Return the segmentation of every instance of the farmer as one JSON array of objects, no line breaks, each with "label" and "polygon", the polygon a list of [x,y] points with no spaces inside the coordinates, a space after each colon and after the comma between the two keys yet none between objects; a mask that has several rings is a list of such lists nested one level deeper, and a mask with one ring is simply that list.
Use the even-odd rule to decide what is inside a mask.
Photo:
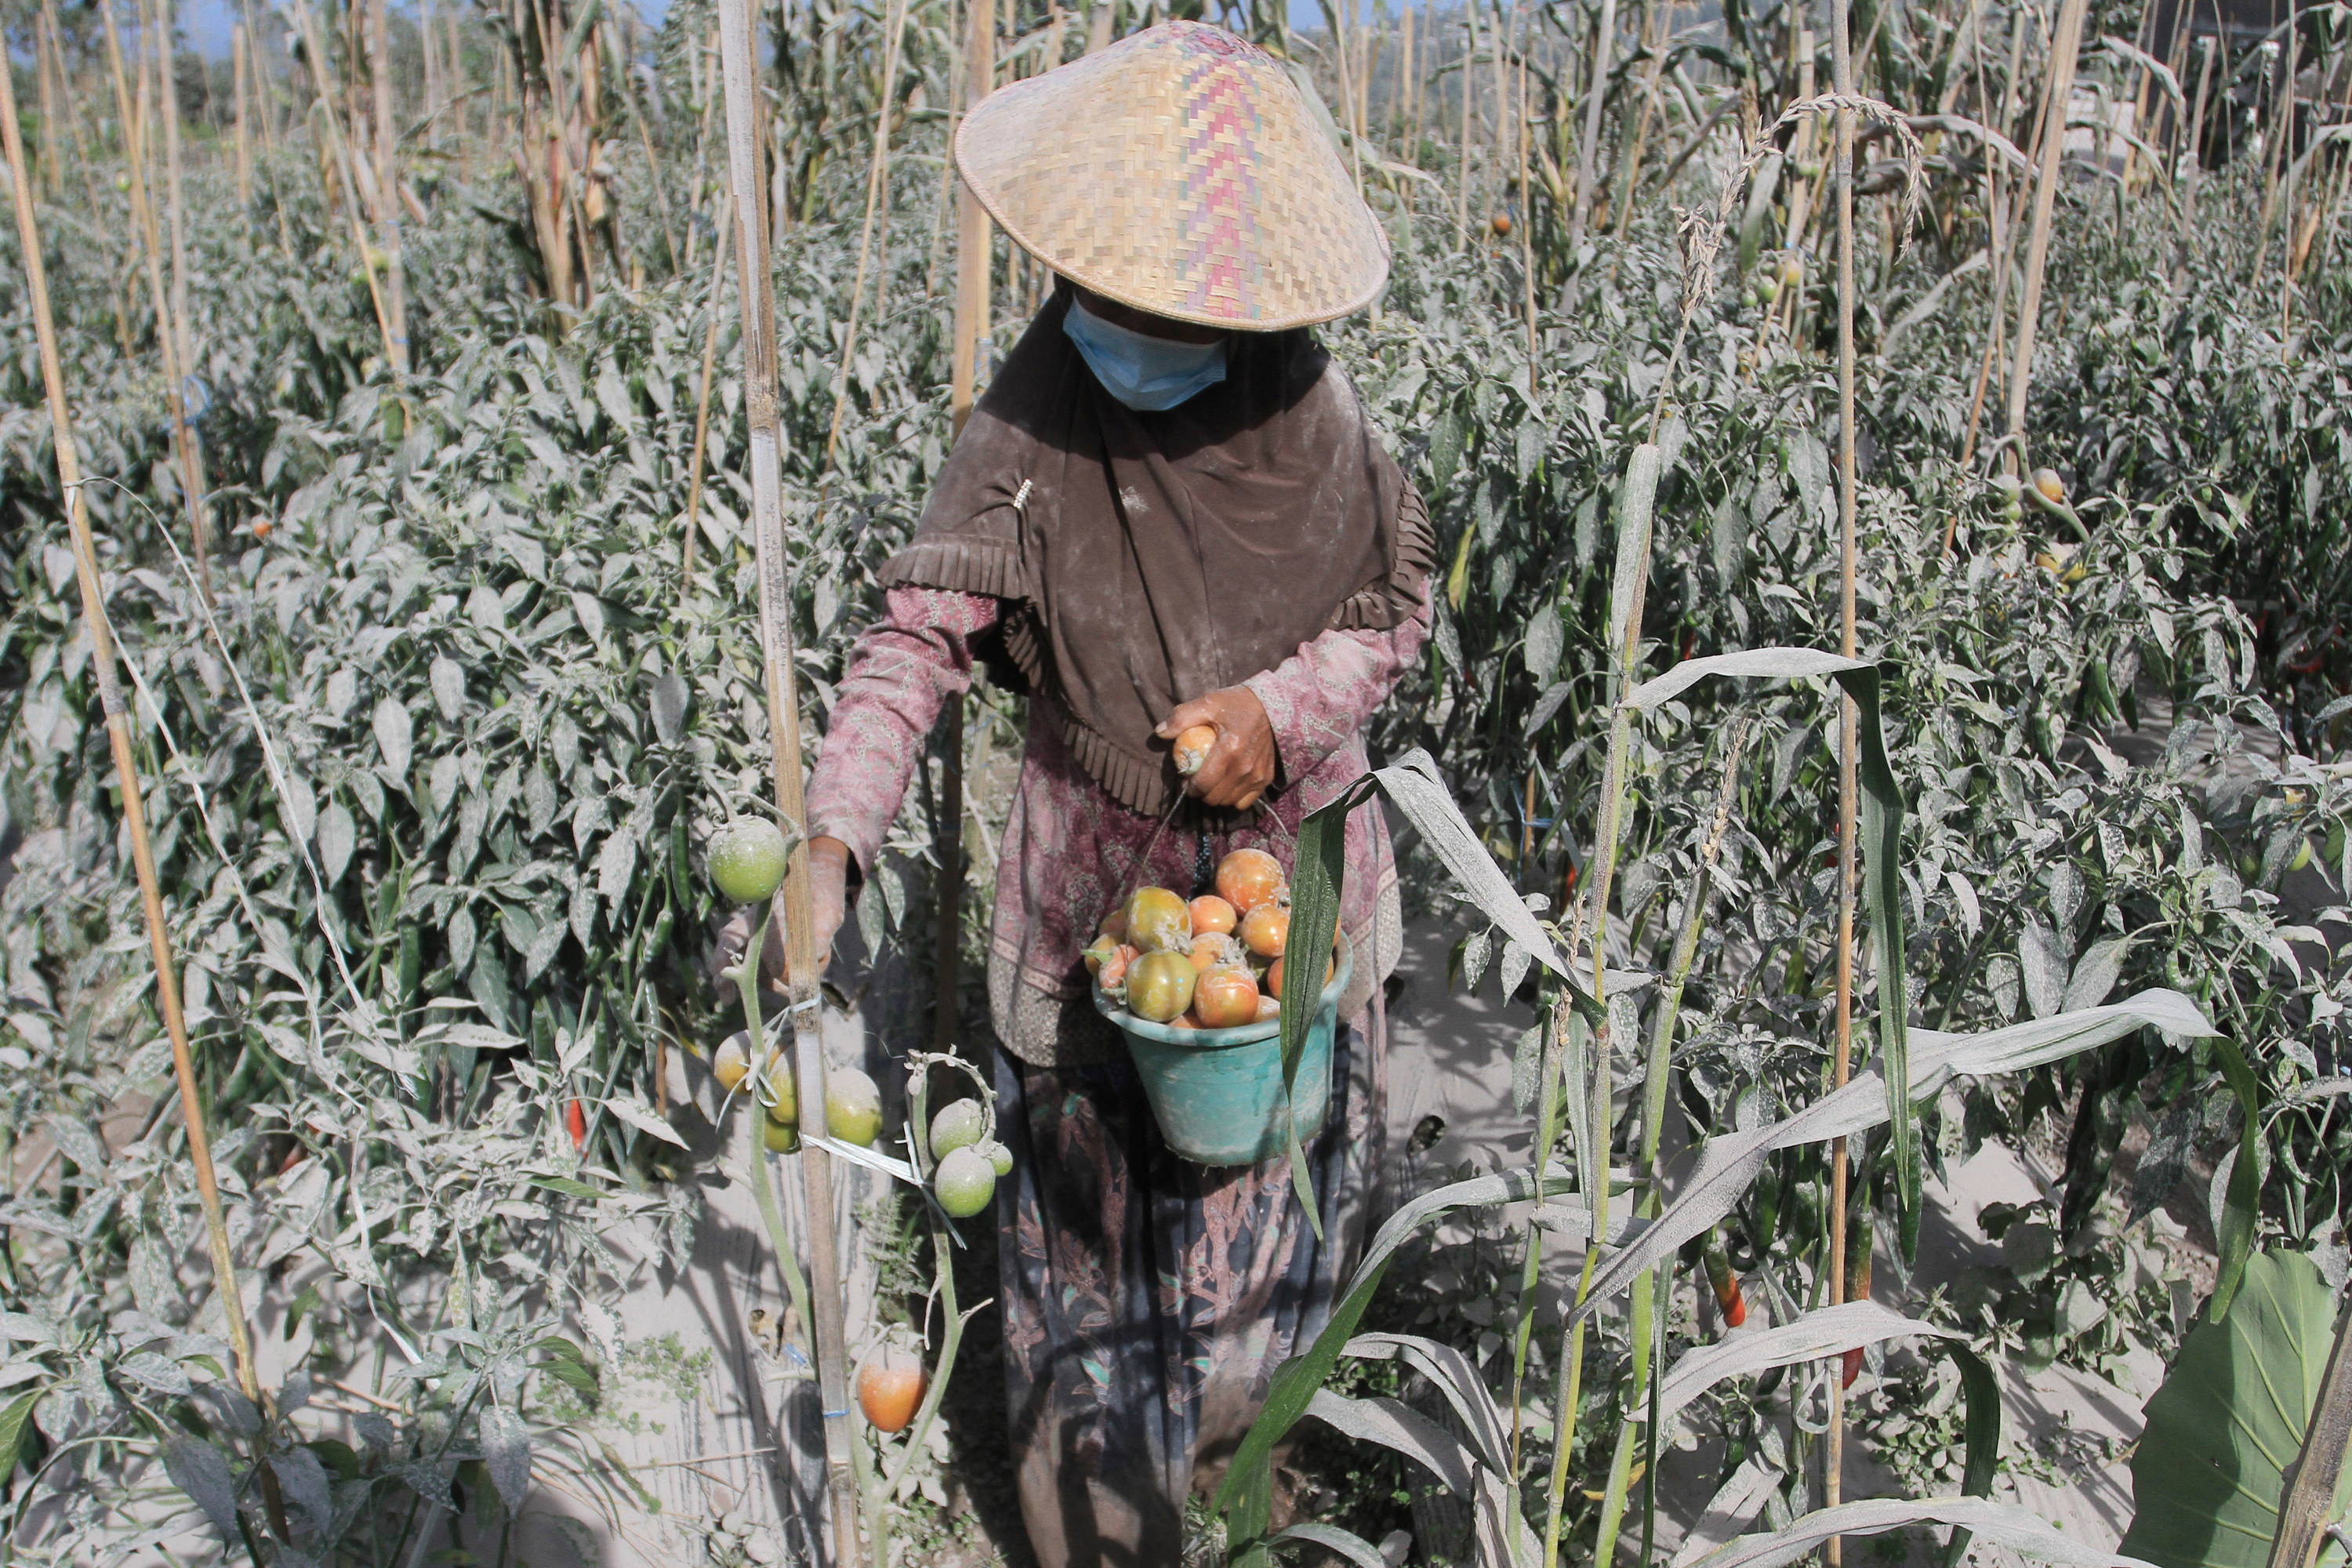
[{"label": "farmer", "polygon": [[[1177,1563],[1188,1487],[1209,1488],[1255,1414],[1273,1370],[1320,1329],[1361,1231],[1381,1161],[1385,1074],[1381,983],[1395,965],[1401,927],[1389,841],[1376,805],[1349,819],[1342,926],[1360,957],[1340,1009],[1330,1121],[1307,1150],[1329,1239],[1316,1241],[1280,1156],[1245,1168],[1202,1168],[1165,1148],[1116,1029],[1096,1013],[1080,954],[1101,917],[1140,883],[1196,893],[1229,850],[1257,846],[1290,867],[1300,820],[1366,771],[1363,727],[1423,644],[1433,542],[1423,505],[1381,446],[1349,383],[1307,328],[1366,307],[1386,280],[1386,240],[1286,70],[1227,31],[1177,21],[993,94],[966,116],[954,147],[963,178],[1013,239],[1059,276],[1058,287],[1002,364],[941,473],[912,542],[882,568],[887,615],[860,638],[839,691],[807,798],[821,952],[842,921],[848,879],[871,868],[943,703],[961,700],[978,665],[1028,698],[1026,752],[998,858],[990,971],[1000,1132],[1016,1164],[996,1191],[1011,1434],[1026,1528],[1046,1567]],[[1205,766],[1180,779],[1169,741],[1196,724],[1218,732]]]}]

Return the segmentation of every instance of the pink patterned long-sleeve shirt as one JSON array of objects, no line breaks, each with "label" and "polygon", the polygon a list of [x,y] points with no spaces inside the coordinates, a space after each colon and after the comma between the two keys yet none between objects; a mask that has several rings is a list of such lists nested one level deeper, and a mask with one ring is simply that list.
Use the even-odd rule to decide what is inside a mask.
[{"label": "pink patterned long-sleeve shirt", "polygon": [[[1158,824],[1118,805],[1077,766],[1061,738],[1050,696],[1034,694],[1021,774],[999,852],[989,983],[997,1035],[1015,1056],[1038,1066],[1074,1066],[1115,1058],[1118,1036],[1095,1012],[1080,952],[1104,913],[1132,887],[1146,883],[1192,889],[1201,834],[1172,826],[1154,838]],[[887,616],[860,637],[839,690],[806,799],[810,834],[842,839],[863,869],[872,866],[942,705],[971,685],[974,640],[996,624],[1001,602],[982,595],[905,586],[888,592]],[[1280,785],[1248,826],[1209,837],[1212,858],[1245,846],[1266,848],[1289,867],[1299,823],[1368,770],[1362,727],[1418,655],[1430,626],[1426,595],[1415,616],[1392,630],[1324,632],[1275,668],[1244,681],[1267,711],[1280,762]],[[1360,958],[1339,1014],[1351,1018],[1394,967],[1402,934],[1394,862],[1377,801],[1353,813],[1347,826],[1341,923]]]}]

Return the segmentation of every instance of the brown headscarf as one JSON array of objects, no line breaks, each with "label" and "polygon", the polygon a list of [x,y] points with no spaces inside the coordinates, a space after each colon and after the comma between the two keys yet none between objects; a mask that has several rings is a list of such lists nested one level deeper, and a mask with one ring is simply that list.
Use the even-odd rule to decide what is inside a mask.
[{"label": "brown headscarf", "polygon": [[1166,412],[1135,412],[1105,393],[1061,328],[1071,293],[1066,284],[1034,319],[993,380],[946,463],[912,543],[883,566],[882,583],[990,595],[1009,602],[1003,650],[1032,687],[1058,701],[1073,756],[1121,805],[1150,816],[1167,812],[1182,785],[1155,727],[1175,706],[1274,668],[1328,628],[1390,629],[1413,616],[1434,558],[1426,510],[1372,429],[1348,379],[1307,330],[1231,335],[1225,379]]}]

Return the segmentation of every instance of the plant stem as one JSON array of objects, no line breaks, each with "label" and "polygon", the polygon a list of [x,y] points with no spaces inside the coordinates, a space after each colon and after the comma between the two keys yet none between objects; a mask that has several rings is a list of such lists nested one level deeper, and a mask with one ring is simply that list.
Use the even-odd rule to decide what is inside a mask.
[{"label": "plant stem", "polygon": [[708,308],[708,319],[698,383],[688,506],[686,511],[681,563],[680,606],[689,595],[693,577],[707,447],[708,417],[721,314],[720,306],[729,258],[734,215],[733,203],[722,200]]},{"label": "plant stem", "polygon": [[[1853,110],[1841,107],[1836,113],[1834,176],[1837,184],[1838,269],[1837,312],[1839,422],[1838,481],[1841,539],[1841,650],[1851,659],[1857,651],[1857,531],[1854,310]],[[1858,805],[1858,706],[1851,696],[1841,694],[1839,708],[1839,838],[1834,1088],[1843,1089],[1851,1076]],[[1847,1144],[1843,1136],[1832,1143],[1832,1304],[1845,1300],[1844,1258]],[[1834,1508],[1842,1500],[1843,1424],[1843,1379],[1832,1376],[1824,1467],[1824,1503]],[[1847,0],[1832,0],[1833,89],[1843,98],[1855,92]],[[1840,1568],[1843,1538],[1832,1536],[1823,1548],[1827,1568]]]}]

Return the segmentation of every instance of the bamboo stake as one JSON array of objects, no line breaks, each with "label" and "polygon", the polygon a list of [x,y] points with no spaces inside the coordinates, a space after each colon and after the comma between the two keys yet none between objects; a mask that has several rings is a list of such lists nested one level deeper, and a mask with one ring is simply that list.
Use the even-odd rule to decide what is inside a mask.
[{"label": "bamboo stake", "polygon": [[[70,90],[71,79],[64,66],[54,0],[44,0],[43,17],[47,25],[48,44],[59,81],[68,89],[65,120],[75,145],[76,161],[81,174],[89,220],[104,252],[112,255],[116,249],[104,217],[106,206],[100,195],[89,148],[84,137],[80,115]],[[119,268],[107,268],[108,288],[120,351],[127,361],[133,355],[133,348]]]},{"label": "bamboo stake", "polygon": [[[1358,100],[1352,85],[1345,0],[1340,0],[1339,9],[1327,8],[1326,15],[1332,27],[1339,76],[1340,98],[1347,113],[1351,169],[1358,195],[1362,200],[1364,192],[1361,155],[1362,127],[1357,117]],[[1477,0],[1470,0],[1474,11]]]},{"label": "bamboo stake", "polygon": [[[992,233],[990,216],[969,188],[959,183],[957,189],[957,264],[950,395],[951,437],[959,437],[971,414],[975,395],[978,342],[988,331]],[[992,89],[993,80],[995,13],[998,0],[969,0],[967,35],[964,50],[965,114]]]},{"label": "bamboo stake", "polygon": [[1475,0],[1465,7],[1467,30],[1465,53],[1459,76],[1461,97],[1460,137],[1457,146],[1459,185],[1457,195],[1457,253],[1467,245],[1472,119],[1475,81],[1473,70],[1478,46],[1477,10]]},{"label": "bamboo stake", "polygon": [[1591,195],[1603,101],[1606,92],[1616,20],[1616,0],[1601,0],[1596,42],[1587,90],[1578,157],[1577,184],[1566,247],[1568,266],[1571,269],[1567,289],[1572,300],[1576,279],[1577,252],[1582,240],[1592,206]]},{"label": "bamboo stake", "polygon": [[40,157],[31,167],[36,176],[46,175],[40,194],[46,199],[55,201],[63,185],[58,131],[59,94],[52,86],[47,56],[43,47],[39,16],[35,16],[34,60],[40,120]]},{"label": "bamboo stake", "polygon": [[2009,391],[2007,433],[2012,439],[2003,462],[2022,466],[2027,456],[2023,427],[2053,205],[2060,181],[2065,128],[2087,0],[2063,0],[2053,37],[2045,94],[2041,168],[2036,188],[2019,314],[2015,357]]},{"label": "bamboo stake", "polygon": [[1643,79],[1641,98],[1629,152],[1621,158],[1622,170],[1613,201],[1612,232],[1622,236],[1625,233],[1637,195],[1647,134],[1659,96],[1658,90],[1665,53],[1665,32],[1662,27],[1654,32],[1654,21],[1646,5],[1641,34],[1652,55]]},{"label": "bamboo stake", "polygon": [[[2282,247],[2281,286],[2281,364],[2291,362],[2292,308],[2294,287],[2294,240],[2295,163],[2292,145],[2296,120],[2300,11],[2296,0],[2289,0],[2284,82],[2286,108],[2283,121],[2274,114],[2276,129],[2273,140],[2279,148],[2279,162],[2283,165],[2281,213]],[[2257,270],[2266,251],[2267,224],[2258,237]]]},{"label": "bamboo stake", "polygon": [[1524,48],[1520,57],[1518,76],[1520,132],[1517,138],[1517,174],[1521,202],[1519,227],[1523,281],[1522,299],[1528,361],[1528,380],[1531,404],[1538,400],[1539,378],[1538,311],[1532,245],[1532,199],[1527,146],[1530,137],[1529,63]]},{"label": "bamboo stake", "polygon": [[447,96],[453,133],[462,147],[468,135],[468,125],[464,105],[468,91],[463,62],[462,43],[457,11],[453,7],[446,16],[445,90]]},{"label": "bamboo stake", "polygon": [[392,67],[385,0],[371,0],[368,8],[368,59],[373,89],[377,219],[384,258],[384,311],[388,356],[396,376],[405,376],[409,367],[409,347],[405,329],[404,279],[394,155],[398,138],[393,95]]},{"label": "bamboo stake", "polygon": [[[180,132],[180,110],[172,53],[174,27],[171,0],[156,0],[159,32],[161,110],[164,123],[172,258],[172,326],[184,374],[193,375],[197,363],[190,324],[185,210]],[[200,445],[191,442],[186,461],[197,488],[198,500],[194,514],[200,562],[207,547],[208,521],[202,500],[206,489]]]},{"label": "bamboo stake", "polygon": [[[782,511],[773,279],[770,265],[761,148],[754,109],[759,90],[751,0],[719,0],[731,182],[738,212],[748,451],[776,802],[782,816],[796,828],[806,822],[802,741],[792,621],[792,586]],[[814,1142],[803,1154],[814,1336],[837,1563],[849,1562],[857,1552],[856,1513],[844,1329],[844,1300],[835,1238],[832,1159]],[[826,1133],[824,1054],[819,1034],[820,999],[808,847],[803,837],[793,843],[781,895],[796,1069],[804,1132],[817,1139]]]},{"label": "bamboo stake", "polygon": [[1495,178],[1500,182],[1504,171],[1513,166],[1512,144],[1517,130],[1511,111],[1513,100],[1509,89],[1509,67],[1507,58],[1515,31],[1516,0],[1509,16],[1506,14],[1503,0],[1495,0],[1496,27],[1493,64],[1496,118],[1494,150]]},{"label": "bamboo stake", "polygon": [[332,88],[326,63],[329,59],[316,18],[305,0],[292,0],[297,21],[304,32],[314,94],[312,112],[322,116],[328,132],[329,151],[344,189],[346,213],[353,232],[353,240],[387,352],[390,358],[395,336],[383,289],[379,284],[374,258],[370,253],[352,152],[337,118]]},{"label": "bamboo stake", "polygon": [[155,968],[157,1004],[168,1032],[192,1164],[205,1217],[208,1249],[240,1387],[249,1401],[263,1403],[193,1062],[170,939],[108,622],[57,341],[11,73],[0,69],[0,130],[13,177],[13,197],[21,252],[33,309],[60,485],[67,499],[77,576],[92,655],[90,663],[108,731]]},{"label": "bamboo stake", "polygon": [[252,163],[247,121],[247,95],[248,54],[247,35],[242,23],[236,23],[232,30],[233,71],[235,87],[235,139],[237,196],[240,209],[249,209],[252,198]]},{"label": "bamboo stake", "polygon": [[829,476],[845,410],[846,381],[856,347],[878,211],[887,218],[891,109],[905,19],[906,0],[893,0],[886,9],[887,34],[881,96],[869,162],[859,249],[840,359],[834,378],[831,419],[820,474]]},{"label": "bamboo stake", "polygon": [[[1855,289],[1853,199],[1854,114],[1842,106],[1835,118],[1834,176],[1837,194],[1838,258],[1837,321],[1839,405],[1838,484],[1841,534],[1841,649],[1849,659],[1856,656],[1858,560],[1854,315]],[[1840,700],[1838,892],[1834,1087],[1842,1089],[1850,1080],[1853,997],[1853,946],[1857,889],[1858,707],[1850,694]],[[1847,1140],[1835,1139],[1832,1151],[1831,1304],[1843,1304],[1848,1286],[1845,1269],[1849,1173]],[[1844,1441],[1843,1378],[1833,1371],[1830,1382],[1830,1420],[1825,1458],[1825,1505],[1835,1508],[1842,1500]],[[1843,98],[1850,98],[1855,90],[1847,0],[1832,0],[1832,88]],[[1824,1546],[1828,1568],[1840,1568],[1843,1538],[1832,1536]]]},{"label": "bamboo stake", "polygon": [[[129,130],[126,163],[134,220],[140,233],[164,374],[166,407],[172,427],[174,454],[180,464],[179,480],[198,568],[200,591],[208,605],[212,602],[208,549],[202,509],[203,480],[185,413],[184,383],[178,338],[163,278],[161,237],[147,185],[143,139],[136,129],[143,116],[134,115],[132,95],[125,79],[121,50],[110,0],[101,0],[101,11],[119,112]],[[145,88],[145,71],[142,69],[142,94]]]},{"label": "bamboo stake", "polygon": [[700,369],[688,504],[685,516],[685,537],[682,555],[680,604],[683,608],[691,589],[698,530],[699,505],[702,492],[710,391],[713,383],[723,286],[727,269],[733,219],[732,204],[721,203],[708,310],[708,320]]},{"label": "bamboo stake", "polygon": [[1392,94],[1391,107],[1398,135],[1406,141],[1405,156],[1409,165],[1418,167],[1418,139],[1414,132],[1412,115],[1417,100],[1414,69],[1414,8],[1408,0],[1402,5],[1396,91]]},{"label": "bamboo stake", "polygon": [[[1789,199],[1789,218],[1784,236],[1784,248],[1794,252],[1801,247],[1811,216],[1811,204],[1819,181],[1810,182],[1793,171]],[[1814,33],[1809,28],[1800,28],[1795,35],[1798,92],[1801,100],[1813,97],[1816,47]],[[1813,124],[1811,117],[1801,119],[1792,137],[1791,162],[1807,160],[1811,152]]]}]

